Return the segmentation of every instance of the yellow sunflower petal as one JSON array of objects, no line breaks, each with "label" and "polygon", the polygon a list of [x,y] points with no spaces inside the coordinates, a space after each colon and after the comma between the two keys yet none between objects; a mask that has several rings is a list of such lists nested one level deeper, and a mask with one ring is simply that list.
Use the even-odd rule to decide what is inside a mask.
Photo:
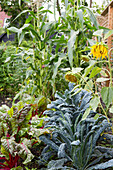
[{"label": "yellow sunflower petal", "polygon": [[102,59],[106,58],[107,54],[108,56],[108,51],[104,44],[102,45],[103,44],[99,45],[101,44],[97,45],[93,45],[91,48],[91,53],[93,56],[94,59],[96,56],[96,59],[100,59],[102,56]]}]

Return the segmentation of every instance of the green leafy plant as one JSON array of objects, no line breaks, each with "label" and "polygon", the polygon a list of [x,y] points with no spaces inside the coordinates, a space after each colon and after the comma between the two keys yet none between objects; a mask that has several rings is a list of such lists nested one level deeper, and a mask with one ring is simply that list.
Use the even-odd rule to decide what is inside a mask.
[{"label": "green leafy plant", "polygon": [[[60,161],[62,165],[62,169],[65,162],[72,162],[72,163],[71,167],[79,169],[90,169],[93,164],[96,168],[96,164],[106,155],[101,153],[96,155],[97,150],[98,150],[96,146],[99,139],[104,131],[105,130],[109,130],[111,125],[108,122],[105,116],[101,115],[100,114],[98,118],[95,117],[96,113],[91,110],[88,112],[91,112],[87,115],[86,116],[87,112],[86,112],[89,107],[89,103],[91,99],[91,93],[88,92],[84,90],[78,92],[77,93],[78,89],[74,90],[72,94],[73,87],[72,83],[69,85],[70,89],[65,91],[64,95],[60,94],[61,93],[56,94],[56,96],[57,100],[52,102],[48,107],[50,109],[46,111],[43,113],[48,115],[48,123],[44,126],[46,127],[50,127],[55,130],[52,133],[52,138],[49,134],[45,135],[42,135],[38,138],[47,144],[47,145],[43,152],[42,153],[42,162],[45,163],[50,159],[52,153],[51,148],[55,153],[56,151],[56,155],[59,160],[54,161],[55,165],[56,163],[56,168],[58,168],[58,161]],[[52,169],[51,163],[47,166]],[[111,158],[111,154],[108,158],[108,159]],[[106,164],[105,168],[107,166],[107,162]]]},{"label": "green leafy plant", "polygon": [[[21,144],[19,144],[20,140],[20,137],[19,132],[23,130],[24,130],[24,133],[26,132],[25,129],[24,129],[27,122],[28,124],[29,120],[29,114],[28,114],[31,108],[30,109],[30,105],[24,106],[23,109],[21,105],[20,104],[19,108],[20,106],[19,111],[16,107],[14,108],[9,109],[8,107],[1,108],[1,118],[0,122],[1,126],[1,135],[0,133],[1,141],[1,152],[3,156],[2,156],[5,161],[6,161],[8,165],[7,165],[0,163],[5,168],[6,167],[12,168],[18,165],[18,158],[19,160],[20,156],[24,156],[22,157],[27,160],[26,155],[29,157],[28,161],[30,161],[33,157],[33,156],[30,151],[26,146],[25,147],[23,143],[21,140]],[[28,127],[28,126],[26,127],[27,129]],[[14,160],[14,162],[11,161]],[[24,127],[22,126],[24,125]],[[23,122],[23,125],[22,124]],[[3,157],[4,156],[6,157]]]},{"label": "green leafy plant", "polygon": [[[9,94],[9,93],[14,95],[20,88],[23,83],[23,82],[25,79],[26,74],[27,64],[23,62],[24,58],[23,54],[22,56],[22,51],[21,49],[17,49],[15,45],[14,47],[14,44],[10,42],[6,42],[8,43],[1,43],[0,45],[1,49],[0,60],[1,65],[0,68],[1,72],[0,79],[0,91],[4,93],[5,94]],[[16,71],[17,70],[19,71]]]},{"label": "green leafy plant", "polygon": [[[78,86],[77,82],[78,84],[79,82],[79,87],[83,88],[88,91],[90,91],[93,93],[93,97],[90,103],[91,108],[92,108],[95,112],[98,107],[101,108],[101,113],[103,113],[107,118],[108,122],[110,121],[109,118],[109,109],[112,113],[113,98],[112,75],[112,62],[110,58],[112,49],[111,49],[108,51],[107,47],[102,41],[103,34],[104,36],[104,40],[110,36],[113,32],[112,30],[107,32],[102,29],[95,32],[94,31],[94,36],[100,37],[101,38],[101,42],[96,43],[96,44],[91,47],[92,49],[91,51],[93,55],[93,58],[94,58],[96,57],[96,61],[95,59],[91,59],[90,58],[89,65],[89,66],[84,69],[84,70],[80,68],[72,68],[72,71],[71,71],[64,77],[68,79],[68,81],[72,81],[70,80],[68,75],[70,74],[70,76],[76,77],[76,80],[74,89],[76,89]],[[106,87],[106,82],[108,82],[107,85]],[[98,48],[99,50],[96,49]],[[104,86],[103,84],[104,82]]]},{"label": "green leafy plant", "polygon": [[[61,48],[64,53],[65,53],[67,57],[68,67],[70,67],[72,68],[73,66],[78,67],[81,65],[83,66],[81,67],[85,67],[84,63],[80,61],[83,54],[87,53],[88,49],[89,48],[86,48],[90,42],[90,40],[92,37],[92,32],[93,30],[97,30],[98,28],[99,27],[95,17],[91,10],[87,7],[86,6],[82,6],[82,1],[78,1],[75,3],[72,1],[63,1],[61,5],[64,7],[63,11],[63,13],[61,8],[60,11],[61,14],[58,21],[59,25],[58,28],[58,32],[61,36],[60,39],[58,35],[53,42],[54,42],[56,46],[56,48],[55,52],[58,52],[58,49]],[[88,15],[88,17],[85,16]],[[87,40],[87,45],[86,43]],[[65,8],[65,12],[64,10]]]},{"label": "green leafy plant", "polygon": [[[48,84],[48,86],[51,85],[51,81],[49,81],[51,74],[51,68],[50,70],[48,64],[50,60],[50,55],[48,50],[50,47],[48,49],[50,38],[53,34],[54,35],[53,38],[54,38],[57,27],[57,24],[54,22],[50,23],[46,23],[46,20],[47,12],[51,12],[48,10],[43,10],[43,8],[39,8],[39,6],[37,6],[38,9],[37,14],[32,11],[28,10],[29,11],[23,11],[17,18],[23,13],[29,12],[33,20],[37,22],[37,27],[34,23],[34,25],[30,24],[30,21],[28,21],[28,18],[22,28],[19,29],[14,27],[10,27],[8,30],[13,32],[18,33],[18,35],[19,45],[20,45],[26,33],[30,35],[33,42],[33,46],[31,48],[32,54],[29,53],[29,57],[27,58],[26,63],[28,63],[29,66],[26,72],[26,83],[25,81],[26,86],[30,84],[29,80],[32,80],[31,89],[32,87],[32,94],[37,93],[36,95],[41,94],[48,96],[47,95],[47,88],[44,87]],[[40,26],[40,15],[44,17]],[[25,48],[23,48],[23,52],[25,52]],[[38,16],[38,20],[37,18]]]},{"label": "green leafy plant", "polygon": [[10,20],[9,18],[10,25],[15,25],[15,24],[19,26],[23,23],[26,18],[26,15],[24,15],[20,18],[14,22],[13,19],[14,21],[14,19],[18,14],[19,13],[24,10],[27,9],[28,9],[29,5],[27,4],[31,2],[27,1],[26,2],[22,0],[17,1],[13,0],[14,1],[9,0],[8,2],[8,0],[4,0],[1,4],[1,10],[5,12],[8,16],[11,16]]},{"label": "green leafy plant", "polygon": [[[0,162],[0,167],[3,168],[9,168],[18,167],[20,164],[20,159],[24,160],[21,164],[26,164],[30,163],[34,156],[31,151],[31,149],[37,144],[38,146],[41,142],[38,137],[42,134],[50,133],[51,132],[47,129],[43,129],[45,121],[44,122],[45,118],[43,115],[43,111],[45,110],[46,106],[46,102],[45,98],[41,98],[36,101],[36,99],[31,98],[27,96],[26,99],[24,96],[24,102],[21,101],[16,104],[13,104],[12,108],[7,107],[9,106],[3,105],[0,109],[0,137],[1,151],[0,160],[2,160],[6,162],[4,163]],[[33,104],[25,104],[25,101],[28,103],[32,103]],[[33,99],[34,101],[34,103],[33,103]]]},{"label": "green leafy plant", "polygon": [[[34,95],[42,94],[48,97],[50,92],[52,94],[51,98],[53,98],[54,92],[55,94],[56,89],[62,86],[61,90],[68,86],[64,80],[64,72],[73,67],[74,66],[80,66],[85,67],[84,62],[81,62],[81,58],[84,53],[87,53],[88,48],[84,48],[87,46],[86,41],[91,42],[87,40],[93,37],[91,31],[98,29],[98,24],[95,17],[90,9],[85,6],[81,6],[82,4],[78,1],[76,5],[72,2],[65,2],[65,4],[63,0],[62,4],[65,8],[65,14],[60,16],[58,21],[48,22],[47,18],[47,14],[52,12],[49,9],[45,10],[41,7],[39,7],[39,3],[36,4],[37,8],[37,13],[35,13],[33,9],[31,10],[25,10],[20,13],[15,19],[15,20],[19,18],[22,14],[29,13],[29,15],[24,24],[21,28],[12,27],[8,28],[8,31],[17,33],[18,39],[19,46],[27,34],[29,34],[33,43],[33,47],[31,47],[33,53],[28,57],[26,61],[29,66],[26,72],[26,80],[24,84],[27,90],[32,91],[31,94],[36,94]],[[62,11],[58,5],[58,0],[57,2],[57,10],[62,13]],[[54,9],[56,6],[56,0],[54,3]],[[89,17],[83,17],[87,15],[88,13]],[[26,51],[23,47],[23,53]],[[54,10],[54,18],[56,14]],[[49,87],[49,91],[47,87]]]}]

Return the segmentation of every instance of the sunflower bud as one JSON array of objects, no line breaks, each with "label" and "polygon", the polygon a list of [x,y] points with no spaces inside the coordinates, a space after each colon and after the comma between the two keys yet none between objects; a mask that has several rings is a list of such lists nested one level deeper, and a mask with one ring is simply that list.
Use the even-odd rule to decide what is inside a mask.
[{"label": "sunflower bud", "polygon": [[91,59],[86,55],[82,55],[81,58],[83,61],[87,62]]},{"label": "sunflower bud", "polygon": [[74,83],[78,81],[78,76],[77,75],[72,73],[73,72],[67,72],[65,76],[65,79],[66,81]]}]

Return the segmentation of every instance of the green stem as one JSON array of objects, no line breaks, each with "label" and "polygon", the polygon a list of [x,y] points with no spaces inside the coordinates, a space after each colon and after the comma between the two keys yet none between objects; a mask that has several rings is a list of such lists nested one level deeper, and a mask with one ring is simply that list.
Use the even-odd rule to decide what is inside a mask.
[{"label": "green stem", "polygon": [[85,6],[85,0],[83,1],[83,5]]},{"label": "green stem", "polygon": [[[87,82],[84,78],[85,77],[82,77],[79,73],[75,73],[82,78],[89,88],[94,96],[96,96],[96,95],[91,88]],[[108,122],[110,122],[106,112],[105,111],[102,105],[100,100],[99,99],[99,103],[102,109],[102,110],[106,117]]]},{"label": "green stem", "polygon": [[34,20],[34,31],[36,29],[35,26],[35,17]]},{"label": "green stem", "polygon": [[54,14],[55,24],[56,22],[56,0],[54,0]]},{"label": "green stem", "polygon": [[104,69],[109,75],[110,77],[110,72],[106,69]]},{"label": "green stem", "polygon": [[37,1],[37,28],[39,33],[39,21],[40,23],[39,18],[39,1]]},{"label": "green stem", "polygon": [[[40,94],[42,94],[42,60],[41,56],[39,61],[40,73]],[[39,30],[40,24],[39,11],[39,1],[37,1],[37,30],[40,36],[40,28]],[[41,41],[39,41],[39,49],[41,49]]]},{"label": "green stem", "polygon": [[75,0],[74,1],[74,18],[75,16]]},{"label": "green stem", "polygon": [[59,16],[61,16],[61,12],[60,7],[59,0],[57,0],[57,9],[59,13]]},{"label": "green stem", "polygon": [[[33,18],[33,23],[34,29],[35,31],[35,18]],[[31,9],[32,7],[32,11],[34,11],[33,6],[32,4]]]},{"label": "green stem", "polygon": [[110,74],[110,87],[112,87],[112,71],[110,59],[110,54],[113,49],[113,48],[111,48],[108,55],[108,62]]},{"label": "green stem", "polygon": [[[92,66],[94,66],[99,63],[109,63],[109,61],[104,61],[106,60],[102,61],[99,61],[94,63]],[[109,70],[105,69],[105,72],[106,70],[109,75],[110,75],[110,74]]]},{"label": "green stem", "polygon": [[[77,1],[77,12],[78,10],[78,2],[79,4],[78,0]],[[75,4],[75,1],[74,2]]]},{"label": "green stem", "polygon": [[40,62],[40,92],[42,95],[42,59]]},{"label": "green stem", "polygon": [[78,37],[76,37],[75,48],[76,58],[76,60],[74,56],[74,58],[76,66],[77,67],[79,67],[79,56],[77,55],[79,55],[77,50],[78,44]]},{"label": "green stem", "polygon": [[108,63],[109,61],[104,60],[102,61],[98,61],[93,64],[94,65],[100,63]]},{"label": "green stem", "polygon": [[106,112],[105,111],[101,103],[102,102],[99,102],[100,106],[101,106],[102,110],[106,117],[108,122],[110,123],[109,119]]}]

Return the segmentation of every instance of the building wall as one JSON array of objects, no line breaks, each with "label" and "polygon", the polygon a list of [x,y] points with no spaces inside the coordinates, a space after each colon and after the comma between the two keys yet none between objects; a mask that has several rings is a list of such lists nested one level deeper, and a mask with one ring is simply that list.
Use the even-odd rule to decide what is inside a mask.
[{"label": "building wall", "polygon": [[[111,31],[113,28],[113,0],[110,5],[105,9],[101,15],[101,17],[100,15],[97,19],[100,25],[104,27],[109,28]],[[112,35],[108,37],[109,38],[105,40],[105,42],[108,46],[109,51],[112,47],[113,49],[113,33]],[[100,89],[101,91],[101,87],[108,86],[109,86],[109,83],[111,82],[107,81],[102,83],[101,84]],[[113,63],[113,52],[112,50],[110,54],[111,60],[111,67]],[[108,65],[105,65],[107,66],[102,68],[105,69],[109,70]],[[109,78],[109,75],[106,77]],[[107,71],[106,74],[108,74]]]},{"label": "building wall", "polygon": [[102,26],[108,28],[109,27],[108,22],[108,13],[104,16],[97,16],[97,19],[101,27]]}]

